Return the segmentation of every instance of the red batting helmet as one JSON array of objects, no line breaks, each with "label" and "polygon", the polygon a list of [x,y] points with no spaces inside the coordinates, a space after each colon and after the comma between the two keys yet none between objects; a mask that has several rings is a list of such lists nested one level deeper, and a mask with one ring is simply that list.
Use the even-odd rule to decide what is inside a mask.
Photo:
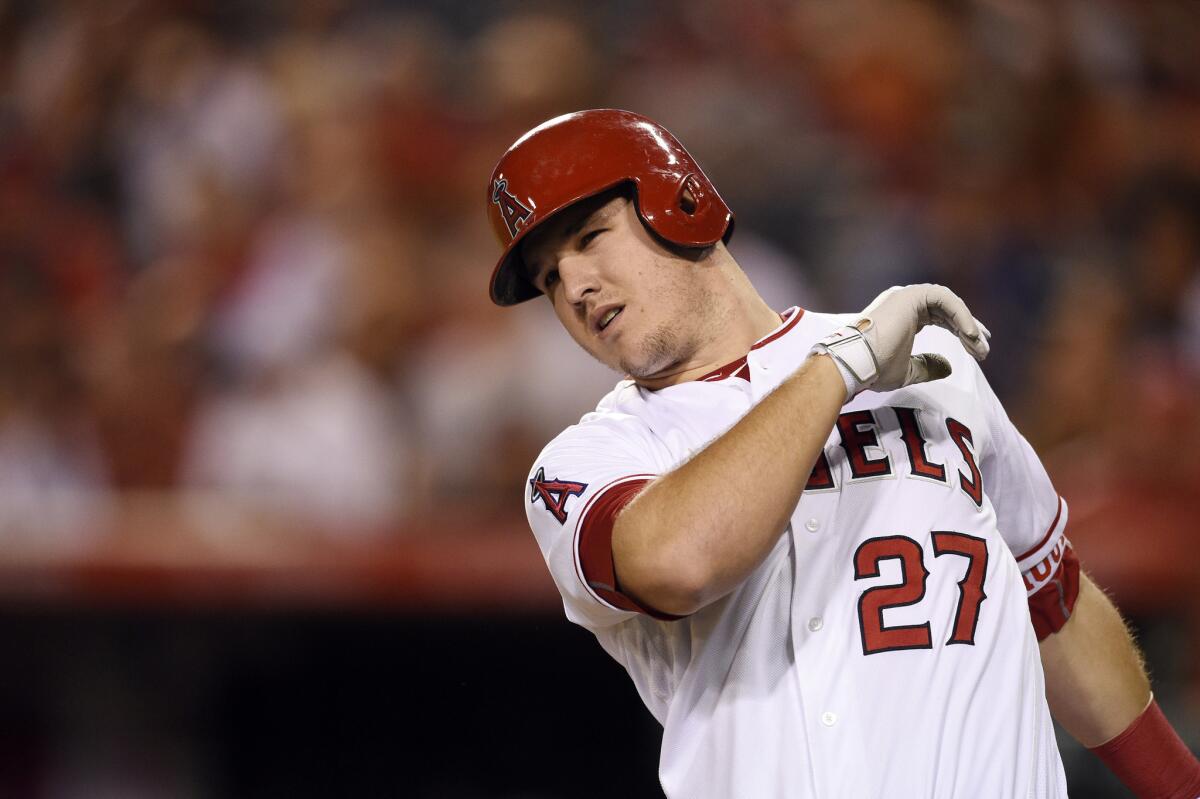
[{"label": "red batting helmet", "polygon": [[507,307],[541,294],[526,277],[519,260],[519,244],[524,236],[565,207],[629,181],[636,189],[636,208],[642,220],[660,237],[679,246],[705,247],[730,238],[733,228],[733,214],[697,163],[670,133],[653,121],[628,111],[601,109],[571,113],[546,121],[520,137],[499,160],[487,188],[489,220],[504,251],[491,276],[490,293],[494,303]]}]

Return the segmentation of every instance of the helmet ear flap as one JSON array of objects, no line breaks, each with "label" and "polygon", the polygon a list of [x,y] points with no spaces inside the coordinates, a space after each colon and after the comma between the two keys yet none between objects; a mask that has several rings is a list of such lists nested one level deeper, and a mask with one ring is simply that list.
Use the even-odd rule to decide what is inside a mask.
[{"label": "helmet ear flap", "polygon": [[659,235],[675,244],[688,247],[702,247],[711,245],[722,239],[733,219],[727,208],[703,175],[691,172],[672,182],[642,180],[638,186],[646,192],[642,216]]}]

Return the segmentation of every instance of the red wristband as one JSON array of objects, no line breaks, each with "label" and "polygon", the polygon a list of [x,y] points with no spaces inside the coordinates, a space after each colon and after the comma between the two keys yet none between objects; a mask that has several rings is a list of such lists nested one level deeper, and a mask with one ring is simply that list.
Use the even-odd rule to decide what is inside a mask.
[{"label": "red wristband", "polygon": [[1197,799],[1200,795],[1200,763],[1183,742],[1163,714],[1156,701],[1152,700],[1147,709],[1120,734],[1106,743],[1092,749],[1118,778],[1140,799]]}]

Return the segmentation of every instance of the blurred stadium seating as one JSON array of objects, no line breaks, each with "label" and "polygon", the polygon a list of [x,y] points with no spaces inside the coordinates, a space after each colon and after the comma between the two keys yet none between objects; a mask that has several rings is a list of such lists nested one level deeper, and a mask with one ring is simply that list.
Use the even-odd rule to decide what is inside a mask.
[{"label": "blurred stadium seating", "polygon": [[[484,220],[484,183],[496,158],[520,132],[550,116],[588,106],[628,107],[664,122],[702,162],[739,217],[732,250],[773,304],[856,309],[889,284],[935,280],[959,291],[996,335],[986,372],[1071,505],[1070,533],[1086,569],[1114,594],[1141,634],[1161,701],[1193,748],[1200,744],[1200,390],[1200,6],[1166,0],[737,2],[475,3],[468,0],[0,1],[0,632],[13,648],[0,672],[0,794],[27,797],[342,795],[509,797],[655,796],[656,729],[619,672],[581,631],[569,630],[519,510],[523,476],[542,444],[592,406],[616,377],[578,355],[541,303],[504,313],[488,304],[484,283],[496,253]],[[1075,794],[1121,797],[1090,758],[1061,736]]]}]

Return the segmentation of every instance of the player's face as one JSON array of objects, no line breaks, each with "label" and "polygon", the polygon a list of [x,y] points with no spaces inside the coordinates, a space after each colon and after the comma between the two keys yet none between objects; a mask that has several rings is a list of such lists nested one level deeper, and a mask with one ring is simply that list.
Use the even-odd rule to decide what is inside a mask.
[{"label": "player's face", "polygon": [[703,264],[666,249],[642,223],[633,202],[622,196],[605,195],[581,202],[554,217],[525,240],[520,251],[536,286],[546,294],[563,326],[580,346],[603,363],[637,380],[665,379],[689,366],[700,344],[706,310],[712,305],[708,290],[693,275]]}]

